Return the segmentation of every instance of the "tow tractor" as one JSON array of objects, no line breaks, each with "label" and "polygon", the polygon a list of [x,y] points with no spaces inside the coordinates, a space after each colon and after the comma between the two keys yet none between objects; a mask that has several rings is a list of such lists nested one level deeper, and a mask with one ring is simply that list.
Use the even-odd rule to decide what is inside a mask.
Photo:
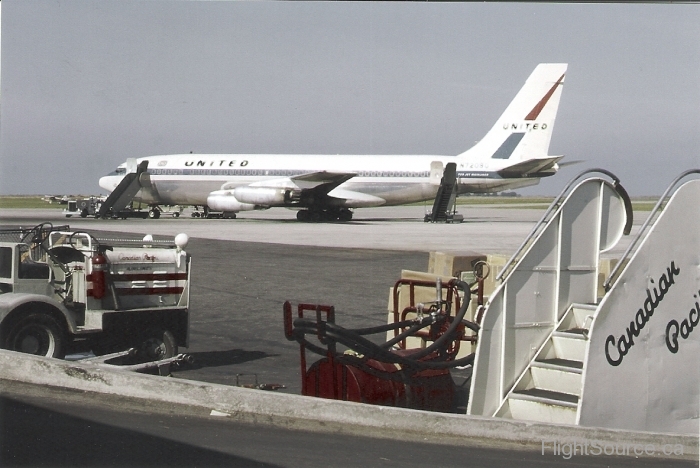
[{"label": "tow tractor", "polygon": [[63,358],[68,350],[88,348],[98,355],[122,352],[114,357],[130,355],[137,362],[174,358],[179,346],[188,347],[189,323],[190,258],[185,250],[188,240],[187,234],[179,234],[171,241],[152,240],[148,235],[143,240],[103,239],[87,232],[71,230],[69,226],[53,226],[46,222],[29,229],[19,228],[0,229],[0,348],[49,357]]}]

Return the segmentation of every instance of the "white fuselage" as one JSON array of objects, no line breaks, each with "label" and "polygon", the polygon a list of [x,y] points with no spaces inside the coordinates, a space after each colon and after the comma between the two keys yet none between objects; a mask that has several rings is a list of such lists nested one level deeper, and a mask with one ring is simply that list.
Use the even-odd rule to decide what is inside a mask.
[{"label": "white fuselage", "polygon": [[[431,174],[431,163],[438,162],[443,166],[454,161],[457,165],[459,193],[485,193],[538,184],[539,178],[502,178],[495,171],[505,166],[498,161],[468,162],[466,158],[451,156],[337,155],[237,155],[215,154],[204,155],[184,154],[140,158],[136,161],[148,160],[151,189],[142,189],[136,198],[146,203],[170,205],[204,205],[210,192],[219,190],[225,185],[229,188],[246,186],[270,180],[284,179],[292,176],[322,171],[331,172],[353,173],[358,175],[341,184],[338,188],[375,196],[383,200],[383,205],[396,205],[434,199],[442,175],[442,171]],[[120,183],[125,171],[124,163],[115,172],[101,178],[99,183],[102,188],[111,191]]]}]

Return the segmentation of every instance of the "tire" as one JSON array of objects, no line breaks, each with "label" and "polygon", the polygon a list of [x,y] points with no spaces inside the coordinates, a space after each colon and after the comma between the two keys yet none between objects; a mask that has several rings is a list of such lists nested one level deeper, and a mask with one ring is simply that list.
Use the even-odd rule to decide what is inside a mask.
[{"label": "tire", "polygon": [[3,343],[3,348],[11,350],[36,355],[57,358],[63,358],[65,355],[65,344],[66,338],[63,328],[59,322],[50,315],[42,313],[32,313],[15,322],[11,327]]},{"label": "tire", "polygon": [[87,209],[83,209],[80,214],[81,219],[82,218],[86,218],[88,215],[89,214]]},{"label": "tire", "polygon": [[148,213],[148,218],[153,219],[159,219],[160,217],[160,211],[157,209],[150,209]]},{"label": "tire", "polygon": [[178,349],[174,336],[169,330],[152,330],[144,335],[136,347],[137,349],[137,359],[142,362],[146,362],[169,358],[177,355]]},{"label": "tire", "polygon": [[172,214],[173,218],[178,218],[180,217],[180,213],[179,212],[175,212]]},{"label": "tire", "polygon": [[351,220],[352,220],[353,214],[350,210],[344,209],[345,210],[341,210],[338,219],[342,222],[347,222]]}]

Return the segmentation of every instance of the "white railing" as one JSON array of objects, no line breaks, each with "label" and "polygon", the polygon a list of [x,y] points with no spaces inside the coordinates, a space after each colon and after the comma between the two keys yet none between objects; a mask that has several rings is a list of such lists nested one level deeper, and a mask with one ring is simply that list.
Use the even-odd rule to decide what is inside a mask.
[{"label": "white railing", "polygon": [[[481,324],[472,379],[468,414],[493,416],[543,343],[549,338],[557,323],[572,303],[594,303],[597,297],[599,255],[614,246],[631,227],[631,203],[618,178],[606,171],[590,170],[576,177],[552,204],[546,214],[514,256],[501,284],[491,296]],[[590,177],[580,182],[581,177],[592,172],[601,172],[611,178],[612,182],[600,177]]]}]

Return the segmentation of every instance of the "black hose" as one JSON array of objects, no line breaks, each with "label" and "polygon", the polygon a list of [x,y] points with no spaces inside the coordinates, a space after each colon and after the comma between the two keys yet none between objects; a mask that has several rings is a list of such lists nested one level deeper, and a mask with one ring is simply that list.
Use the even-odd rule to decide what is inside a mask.
[{"label": "black hose", "polygon": [[391,347],[395,344],[412,335],[423,328],[431,324],[424,324],[421,322],[410,327],[406,330],[392,339],[381,345],[382,348],[387,349]]},{"label": "black hose", "polygon": [[[404,321],[373,327],[352,330],[353,332],[359,335],[366,335],[379,333],[401,328],[415,324],[416,320],[404,320]],[[305,324],[316,326],[317,322],[314,320],[300,318],[296,318],[293,322],[295,327]],[[423,327],[428,325],[422,325]]]},{"label": "black hose", "polygon": [[461,306],[449,327],[442,335],[429,346],[413,355],[411,356],[415,359],[419,359],[427,356],[439,349],[447,342],[454,340],[454,335],[459,325],[461,324],[469,306],[471,298],[471,293],[469,285],[465,282],[458,280],[456,280],[454,284],[464,292],[464,300]]},{"label": "black hose", "polygon": [[415,323],[415,320],[404,320],[404,321],[381,325],[381,326],[370,327],[368,328],[354,329],[353,331],[359,335],[375,334],[392,330],[404,327],[409,326]]},{"label": "black hose", "polygon": [[[391,324],[354,330],[348,330],[333,323],[312,321],[307,319],[298,318],[293,321],[293,334],[295,339],[313,352],[323,355],[329,352],[310,343],[305,339],[305,334],[315,334],[323,342],[339,343],[357,352],[363,357],[354,357],[364,370],[366,359],[399,365],[414,373],[424,369],[445,369],[472,364],[474,360],[473,354],[457,360],[447,360],[450,356],[441,353],[437,358],[422,361],[422,359],[442,349],[448,343],[454,340],[459,326],[464,325],[475,332],[479,332],[479,326],[464,319],[471,297],[470,284],[456,280],[454,284],[464,292],[464,300],[455,317],[449,317],[449,314],[429,315],[419,321],[409,320]],[[451,322],[447,330],[429,346],[408,356],[402,356],[386,349],[427,326],[438,325],[446,319]],[[383,332],[409,326],[409,328],[384,344],[377,345],[361,335]],[[347,355],[333,353],[336,358],[347,360]],[[445,310],[449,310],[448,303]]]}]

